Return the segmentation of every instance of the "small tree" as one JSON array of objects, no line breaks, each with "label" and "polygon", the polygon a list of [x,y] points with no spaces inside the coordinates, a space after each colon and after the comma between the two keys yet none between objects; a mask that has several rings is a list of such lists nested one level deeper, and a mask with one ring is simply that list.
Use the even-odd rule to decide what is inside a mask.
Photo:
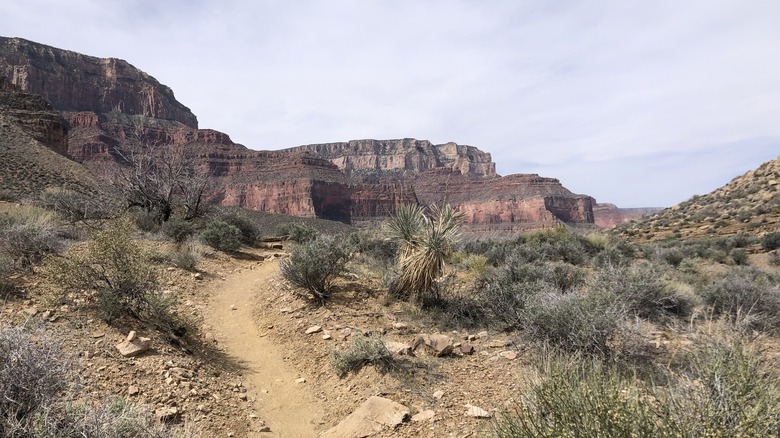
[{"label": "small tree", "polygon": [[435,205],[430,208],[430,215],[425,215],[422,208],[418,206],[401,207],[389,222],[389,228],[393,237],[400,241],[398,259],[400,274],[396,287],[399,292],[410,294],[414,298],[419,298],[423,302],[430,298],[438,300],[440,296],[436,281],[442,275],[446,259],[451,255],[453,246],[459,236],[463,216],[448,205],[441,207]]}]

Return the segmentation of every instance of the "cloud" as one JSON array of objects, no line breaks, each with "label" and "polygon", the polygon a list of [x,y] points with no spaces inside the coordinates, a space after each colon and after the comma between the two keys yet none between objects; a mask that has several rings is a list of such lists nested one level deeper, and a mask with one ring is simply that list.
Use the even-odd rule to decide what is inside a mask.
[{"label": "cloud", "polygon": [[[8,34],[93,55],[123,58],[170,86],[206,127],[228,132],[234,140],[258,150],[358,138],[420,138],[474,145],[492,153],[501,173],[541,172],[602,200],[635,205],[669,205],[696,192],[712,173],[734,176],[741,171],[723,150],[738,144],[754,167],[776,155],[776,150],[759,144],[778,144],[780,123],[780,65],[775,56],[780,35],[780,4],[772,0],[669,2],[500,1],[482,2],[430,0],[344,1],[125,1],[71,0],[65,8],[55,1],[33,0],[0,4],[0,26]],[[646,191],[642,177],[650,163],[658,163],[658,172],[676,185]]]}]

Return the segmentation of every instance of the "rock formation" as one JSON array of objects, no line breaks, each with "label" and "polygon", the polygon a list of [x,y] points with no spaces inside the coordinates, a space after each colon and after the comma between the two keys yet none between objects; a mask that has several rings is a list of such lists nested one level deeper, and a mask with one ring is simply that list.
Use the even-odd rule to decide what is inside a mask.
[{"label": "rock formation", "polygon": [[595,200],[588,196],[571,193],[555,179],[531,175],[497,176],[491,156],[475,147],[450,143],[435,145],[425,140],[355,140],[347,142],[307,145],[274,152],[252,150],[231,141],[228,135],[214,130],[198,129],[197,119],[188,108],[177,101],[170,89],[125,61],[92,57],[16,38],[0,38],[0,74],[6,86],[25,93],[43,96],[63,117],[48,109],[48,117],[28,118],[17,109],[16,116],[28,121],[26,129],[53,149],[78,161],[96,166],[113,166],[129,144],[144,144],[162,148],[183,147],[192,158],[195,166],[210,173],[215,181],[214,202],[268,212],[333,219],[347,222],[370,221],[386,217],[400,205],[407,203],[451,203],[463,212],[469,225],[476,230],[515,230],[550,226],[558,223],[593,224]]},{"label": "rock formation", "polygon": [[594,217],[594,221],[596,225],[602,228],[610,228],[642,218],[657,213],[663,209],[650,207],[646,208],[618,208],[616,205],[608,203],[595,203],[593,209]]}]

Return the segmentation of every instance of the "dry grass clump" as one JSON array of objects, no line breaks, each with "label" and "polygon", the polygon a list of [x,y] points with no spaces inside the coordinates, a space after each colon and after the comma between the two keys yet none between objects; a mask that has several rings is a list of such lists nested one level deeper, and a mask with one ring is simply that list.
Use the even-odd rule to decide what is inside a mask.
[{"label": "dry grass clump", "polygon": [[60,250],[62,246],[57,231],[55,223],[55,217],[53,213],[34,206],[21,206],[0,214],[0,254],[11,261],[16,268],[31,268],[33,264],[39,262],[48,254],[53,254]]},{"label": "dry grass clump", "polygon": [[342,350],[332,349],[330,353],[331,365],[339,376],[343,376],[351,372],[356,372],[364,366],[370,364],[379,368],[380,370],[385,369],[392,364],[392,355],[388,350],[384,343],[379,337],[358,335],[353,337],[351,344]]}]

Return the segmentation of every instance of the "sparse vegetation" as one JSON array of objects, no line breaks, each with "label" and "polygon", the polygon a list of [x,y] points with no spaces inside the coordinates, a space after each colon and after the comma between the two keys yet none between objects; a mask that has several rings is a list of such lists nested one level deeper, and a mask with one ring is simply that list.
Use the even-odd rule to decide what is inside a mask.
[{"label": "sparse vegetation", "polygon": [[281,232],[283,235],[288,236],[289,240],[299,243],[305,243],[315,239],[319,236],[320,232],[316,229],[303,223],[296,223],[298,222],[288,224],[282,227]]},{"label": "sparse vegetation", "polygon": [[282,261],[280,267],[283,276],[295,286],[305,289],[318,303],[322,304],[331,296],[333,279],[343,271],[344,267],[350,256],[349,248],[332,236],[322,235],[311,241],[293,246],[290,251],[289,259]]},{"label": "sparse vegetation", "polygon": [[11,211],[0,214],[0,254],[9,260],[18,268],[31,268],[33,264],[42,260],[46,255],[56,253],[61,247],[60,240],[57,234],[54,217],[52,213],[37,207],[29,206],[24,206]]},{"label": "sparse vegetation", "polygon": [[330,353],[331,364],[338,375],[342,377],[351,372],[355,372],[364,366],[369,364],[373,365],[381,370],[386,368],[392,364],[392,356],[381,339],[375,336],[367,336],[360,335],[353,337],[351,344],[343,350],[332,349]]}]

